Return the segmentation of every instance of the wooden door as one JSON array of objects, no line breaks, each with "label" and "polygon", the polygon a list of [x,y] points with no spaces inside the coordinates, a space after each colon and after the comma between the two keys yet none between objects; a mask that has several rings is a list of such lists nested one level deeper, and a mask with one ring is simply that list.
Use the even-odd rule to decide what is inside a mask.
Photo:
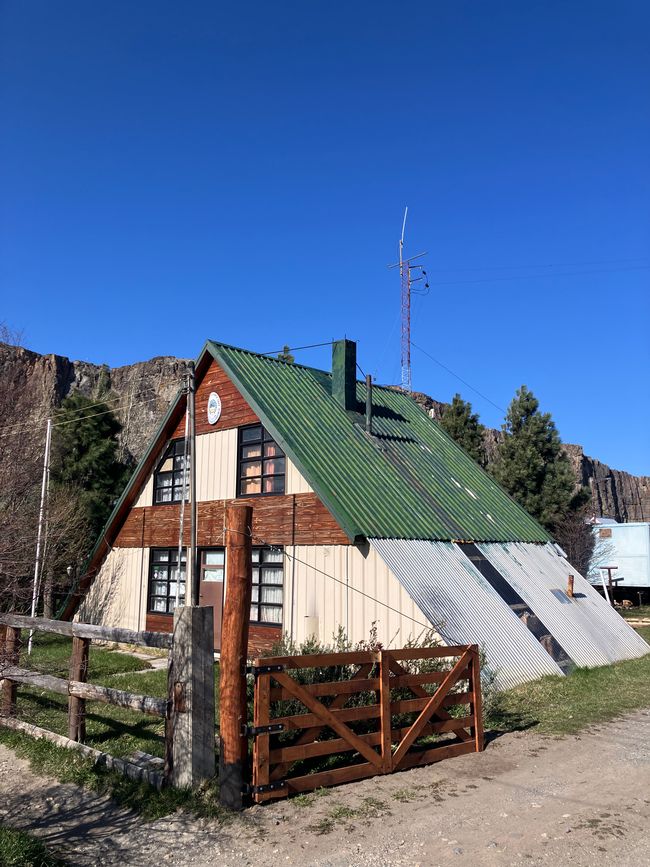
[{"label": "wooden door", "polygon": [[220,650],[223,606],[223,594],[225,566],[225,552],[223,548],[203,549],[200,553],[200,573],[199,604],[203,606],[213,606],[214,620],[214,650]]}]

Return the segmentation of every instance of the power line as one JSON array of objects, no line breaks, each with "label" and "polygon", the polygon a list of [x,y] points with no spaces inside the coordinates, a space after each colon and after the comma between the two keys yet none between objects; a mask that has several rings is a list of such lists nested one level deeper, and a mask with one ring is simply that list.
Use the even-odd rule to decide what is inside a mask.
[{"label": "power line", "polygon": [[560,277],[584,276],[588,275],[609,274],[650,269],[650,265],[627,268],[571,272],[550,273],[546,274],[530,275],[499,276],[481,279],[471,280],[449,281],[437,281],[430,284],[432,286],[442,286],[465,285],[487,283],[499,281],[527,280],[534,279],[546,279]]},{"label": "power line", "polygon": [[417,349],[430,359],[452,375],[469,388],[501,412],[506,413],[507,411],[502,407],[498,405],[485,395],[465,380],[444,364],[435,358],[423,349],[411,341],[411,345]]},{"label": "power line", "polygon": [[278,354],[286,352],[291,352],[308,349],[321,347],[333,345],[334,341],[326,341],[326,342],[303,346],[295,347],[283,347],[282,349],[265,352],[257,353],[260,355],[271,355]]},{"label": "power line", "polygon": [[436,273],[475,272],[497,270],[528,270],[561,267],[583,267],[605,265],[637,263],[642,262],[647,262],[648,256],[634,258],[598,261],[569,262],[559,263],[552,263],[536,265],[532,264],[526,265],[480,266],[466,267],[461,266],[445,268],[435,268],[429,270]]},{"label": "power line", "polygon": [[[0,430],[0,437],[17,435],[39,424],[47,421],[50,416],[22,422],[6,426]],[[101,412],[83,416],[75,416],[64,421],[55,422],[53,425],[55,427],[69,424],[86,419],[118,411],[125,408],[129,405],[126,403],[120,406],[112,407]],[[159,400],[158,396],[139,401],[139,404],[144,404]],[[77,411],[84,411],[92,407],[89,406]],[[104,404],[100,403],[95,406],[100,406]]]}]

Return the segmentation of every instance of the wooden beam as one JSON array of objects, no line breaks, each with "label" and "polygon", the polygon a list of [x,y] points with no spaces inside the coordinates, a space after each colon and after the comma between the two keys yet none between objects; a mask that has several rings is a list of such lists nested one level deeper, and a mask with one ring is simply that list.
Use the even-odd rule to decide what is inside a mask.
[{"label": "wooden beam", "polygon": [[74,750],[93,760],[96,765],[105,767],[123,774],[129,778],[138,781],[146,782],[158,789],[162,788],[163,776],[159,773],[136,765],[125,759],[118,758],[50,731],[14,718],[1,718],[0,722],[1,726],[26,734],[34,738],[46,740],[60,747]]},{"label": "wooden beam", "polygon": [[166,699],[151,696],[132,693],[116,689],[80,682],[70,681],[68,690],[69,694],[82,699],[102,702],[141,712],[142,713],[163,718],[167,716],[168,703]]},{"label": "wooden beam", "polygon": [[122,628],[72,622],[11,614],[0,614],[0,624],[21,629],[33,629],[39,631],[99,641],[128,644],[163,649],[170,649],[173,638],[170,634],[154,632],[139,632]]}]

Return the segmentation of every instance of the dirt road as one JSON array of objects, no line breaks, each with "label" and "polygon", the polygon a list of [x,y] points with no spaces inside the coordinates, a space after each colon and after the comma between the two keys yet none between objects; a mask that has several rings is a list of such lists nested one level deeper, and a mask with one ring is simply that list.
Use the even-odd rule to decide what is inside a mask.
[{"label": "dirt road", "polygon": [[35,776],[13,753],[0,746],[0,822],[32,831],[71,864],[146,867],[154,865],[317,865],[323,867],[402,865],[477,867],[484,865],[616,865],[620,867],[650,866],[650,709],[575,737],[556,739],[528,733],[509,734],[490,743],[483,754],[465,756],[436,765],[346,786],[320,794],[252,809],[226,826],[178,814],[149,824],[90,793]]}]

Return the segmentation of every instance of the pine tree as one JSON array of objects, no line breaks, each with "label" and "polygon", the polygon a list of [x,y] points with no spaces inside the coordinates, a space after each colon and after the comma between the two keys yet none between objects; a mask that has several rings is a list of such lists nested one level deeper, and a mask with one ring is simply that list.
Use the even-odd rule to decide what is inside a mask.
[{"label": "pine tree", "polygon": [[445,407],[439,424],[480,466],[485,467],[486,463],[486,457],[483,437],[485,429],[479,420],[478,414],[472,412],[471,403],[464,401],[459,394],[455,394],[451,403]]},{"label": "pine tree", "polygon": [[504,437],[498,448],[496,459],[491,469],[498,482],[533,516],[551,532],[557,529],[568,515],[584,503],[584,490],[575,492],[575,480],[569,460],[561,448],[561,440],[550,414],[539,412],[539,401],[524,384],[517,392],[508,409],[503,429]]},{"label": "pine tree", "polygon": [[51,477],[53,486],[78,493],[79,508],[83,513],[89,528],[88,548],[90,548],[106,522],[115,503],[128,479],[130,468],[118,459],[118,444],[117,437],[122,427],[106,404],[96,405],[95,401],[76,393],[64,400],[54,419]]}]

